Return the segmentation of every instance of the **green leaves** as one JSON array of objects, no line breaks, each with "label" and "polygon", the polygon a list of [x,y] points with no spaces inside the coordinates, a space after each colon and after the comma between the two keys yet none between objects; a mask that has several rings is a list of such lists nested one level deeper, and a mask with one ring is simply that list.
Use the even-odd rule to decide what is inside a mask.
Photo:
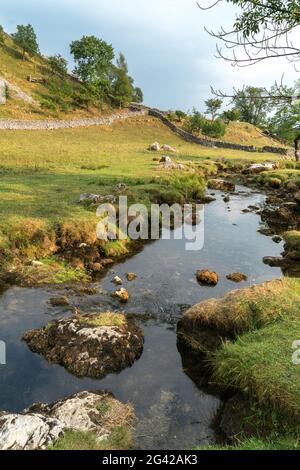
[{"label": "green leaves", "polygon": [[16,33],[12,34],[13,41],[23,50],[23,60],[25,57],[25,53],[34,54],[39,52],[39,48],[37,40],[36,34],[32,26],[30,24],[26,25],[18,25]]},{"label": "green leaves", "polygon": [[100,89],[108,85],[108,77],[114,55],[114,51],[113,46],[94,36],[84,36],[79,40],[73,41],[70,46],[71,53],[73,54],[76,65],[74,73],[79,79],[93,87]]}]

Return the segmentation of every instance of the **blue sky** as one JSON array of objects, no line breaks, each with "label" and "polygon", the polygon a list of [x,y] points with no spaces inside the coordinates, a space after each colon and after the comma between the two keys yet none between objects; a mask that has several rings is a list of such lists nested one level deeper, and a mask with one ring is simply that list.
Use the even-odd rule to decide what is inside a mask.
[{"label": "blue sky", "polygon": [[32,23],[36,31],[42,53],[46,55],[57,53],[64,55],[71,62],[69,51],[70,42],[84,35],[95,35],[113,44],[116,52],[122,51],[127,59],[131,75],[135,78],[136,85],[142,87],[147,104],[165,109],[178,108],[185,110],[196,108],[203,110],[205,99],[210,96],[210,85],[229,91],[234,87],[240,87],[244,84],[262,86],[269,86],[276,80],[280,81],[282,73],[285,72],[285,81],[290,84],[299,75],[283,60],[263,63],[249,68],[239,69],[214,57],[215,51],[215,40],[204,31],[204,26],[217,30],[221,25],[230,26],[235,15],[235,8],[227,4],[221,5],[210,11],[200,11],[195,0],[1,0],[0,22],[8,33],[12,33],[18,24]]}]

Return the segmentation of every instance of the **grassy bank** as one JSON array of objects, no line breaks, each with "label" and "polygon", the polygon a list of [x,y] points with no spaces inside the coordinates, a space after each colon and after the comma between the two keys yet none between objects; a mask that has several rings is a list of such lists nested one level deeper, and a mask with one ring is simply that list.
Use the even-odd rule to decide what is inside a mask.
[{"label": "grassy bank", "polygon": [[[300,395],[300,367],[297,363],[297,347],[295,341],[300,341],[300,279],[285,279],[280,281],[274,281],[258,286],[235,291],[231,298],[227,295],[222,308],[222,298],[218,310],[218,316],[210,315],[210,324],[219,329],[218,322],[225,322],[228,328],[235,336],[235,340],[226,341],[209,357],[213,372],[212,381],[232,394],[238,393],[249,401],[249,408],[243,410],[234,439],[233,448],[246,449],[274,449],[299,447]],[[231,299],[231,309],[227,302]],[[253,439],[248,439],[253,434]]]}]

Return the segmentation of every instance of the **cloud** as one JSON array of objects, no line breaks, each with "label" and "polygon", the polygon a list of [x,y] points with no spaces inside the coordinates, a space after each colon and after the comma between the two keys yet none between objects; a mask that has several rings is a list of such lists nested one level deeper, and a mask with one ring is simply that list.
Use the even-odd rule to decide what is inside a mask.
[{"label": "cloud", "polygon": [[247,84],[262,86],[268,86],[280,79],[282,72],[287,70],[289,83],[298,76],[284,60],[265,63],[246,69],[232,68],[230,64],[214,58],[215,48],[215,40],[204,31],[204,26],[214,29],[232,24],[235,9],[228,4],[206,12],[201,11],[193,0],[53,0],[2,0],[0,21],[8,31],[12,32],[17,24],[31,22],[36,29],[42,51],[46,54],[61,53],[71,61],[69,54],[69,43],[85,34],[94,34],[113,44],[115,50],[124,52],[128,60],[130,71],[138,85],[143,88],[146,102],[151,105],[167,109],[174,108],[190,109],[194,106],[203,110],[203,101],[210,93],[210,85],[227,90]]}]

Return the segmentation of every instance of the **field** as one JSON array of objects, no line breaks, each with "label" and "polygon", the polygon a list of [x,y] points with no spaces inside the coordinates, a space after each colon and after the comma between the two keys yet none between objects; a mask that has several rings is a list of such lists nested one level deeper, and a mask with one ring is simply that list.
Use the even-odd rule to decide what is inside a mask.
[{"label": "field", "polygon": [[80,194],[86,192],[109,193],[116,182],[126,182],[130,179],[144,179],[162,176],[157,170],[157,162],[153,161],[154,154],[146,150],[148,145],[156,140],[173,146],[179,151],[175,159],[182,162],[191,161],[200,162],[207,159],[215,160],[222,159],[264,160],[277,157],[271,154],[251,153],[221,149],[211,149],[187,143],[177,137],[157,120],[150,118],[143,118],[115,124],[110,127],[96,127],[50,131],[2,131],[0,135],[1,160],[0,169],[1,176],[0,187],[1,199],[0,206],[1,226],[8,224],[16,217],[36,217],[49,220],[66,219],[86,215],[86,211],[81,206],[74,204],[78,199]]}]

